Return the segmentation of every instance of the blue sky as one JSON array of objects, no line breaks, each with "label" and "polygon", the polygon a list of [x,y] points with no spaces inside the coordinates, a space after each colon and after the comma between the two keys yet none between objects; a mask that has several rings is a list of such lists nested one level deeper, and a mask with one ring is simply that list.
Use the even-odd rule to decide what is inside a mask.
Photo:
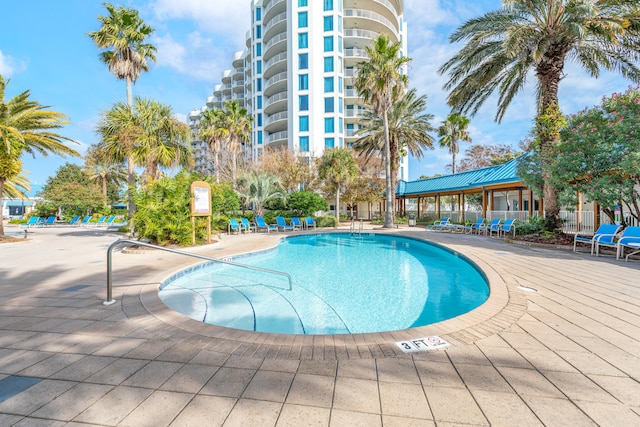
[{"label": "blue sky", "polygon": [[[83,154],[87,146],[97,142],[94,130],[100,114],[117,101],[125,99],[125,82],[117,80],[98,59],[98,50],[86,34],[99,28],[98,16],[106,13],[100,0],[31,0],[27,2],[5,2],[0,17],[0,74],[11,79],[6,94],[9,98],[29,88],[33,99],[67,115],[71,123],[60,132],[78,142],[74,147]],[[220,79],[221,72],[230,67],[232,54],[243,48],[250,17],[250,0],[225,1],[221,0],[125,0],[113,3],[138,9],[143,19],[156,30],[151,40],[158,48],[158,60],[148,73],[144,73],[134,87],[134,95],[151,98],[170,105],[179,118],[184,119],[190,110],[201,107]],[[410,86],[428,96],[427,111],[435,115],[434,125],[438,125],[449,111],[442,88],[445,78],[437,73],[437,69],[457,51],[458,47],[447,42],[448,35],[464,21],[499,7],[500,0],[473,1],[405,0],[405,19],[408,24],[409,57],[413,58],[409,70]],[[490,99],[471,121],[473,144],[507,144],[515,147],[530,129],[535,110],[532,74],[529,87],[514,100],[501,124],[494,123],[495,101]],[[605,72],[598,80],[591,78],[570,63],[565,68],[566,76],[560,84],[561,109],[568,114],[598,103],[603,95],[625,90],[631,82]],[[24,166],[32,183],[42,185],[66,160],[81,164],[82,160],[53,156],[32,158],[24,157]],[[444,167],[452,161],[446,149],[427,151],[421,161],[412,160],[410,164],[410,179],[446,172]],[[462,144],[461,155],[466,147]]]}]

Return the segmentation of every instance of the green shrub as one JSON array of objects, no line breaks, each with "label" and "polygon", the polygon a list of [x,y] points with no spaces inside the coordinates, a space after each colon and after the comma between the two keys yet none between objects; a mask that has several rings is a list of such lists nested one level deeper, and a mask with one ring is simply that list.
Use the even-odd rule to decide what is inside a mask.
[{"label": "green shrub", "polygon": [[528,222],[515,221],[516,228],[516,235],[526,235],[539,234],[544,228],[545,224],[543,216],[532,216]]},{"label": "green shrub", "polygon": [[287,208],[293,211],[294,215],[292,216],[311,216],[317,211],[327,211],[329,207],[326,201],[317,193],[310,191],[300,191],[289,194],[287,197],[286,202]]},{"label": "green shrub", "polygon": [[322,216],[314,219],[318,227],[337,227],[338,225],[337,217],[330,215],[326,216]]}]

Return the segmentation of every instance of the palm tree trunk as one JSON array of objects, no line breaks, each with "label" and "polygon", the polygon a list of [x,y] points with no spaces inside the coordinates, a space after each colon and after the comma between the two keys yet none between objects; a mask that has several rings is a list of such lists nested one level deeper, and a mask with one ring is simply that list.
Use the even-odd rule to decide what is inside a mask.
[{"label": "palm tree trunk", "polygon": [[337,185],[336,196],[335,215],[339,226],[340,218],[340,211],[339,207],[340,199],[340,189],[341,191],[340,185]]},{"label": "palm tree trunk", "polygon": [[128,74],[126,77],[126,86],[127,106],[128,104],[130,110],[132,111],[133,106],[132,89],[132,82],[131,78]]},{"label": "palm tree trunk", "polygon": [[219,154],[216,149],[214,156],[215,178],[217,184],[218,183],[220,182],[219,179],[220,174],[219,169]]},{"label": "palm tree trunk", "polygon": [[452,139],[451,144],[452,144],[451,148],[452,154],[452,174],[456,175],[456,167],[457,147],[457,143],[455,139]]},{"label": "palm tree trunk", "polygon": [[127,194],[128,214],[131,219],[135,213],[136,209],[134,201],[134,197],[136,181],[135,176],[135,164],[130,155],[127,160],[128,168],[128,185]]},{"label": "palm tree trunk", "polygon": [[[542,170],[545,219],[545,228],[551,231],[560,231],[562,227],[562,222],[559,215],[560,209],[558,201],[558,191],[551,183],[552,166],[554,162],[553,155],[553,146],[560,141],[559,131],[556,120],[560,117],[554,117],[550,119],[555,122],[550,124],[548,115],[544,131],[537,130],[540,143],[541,166]],[[538,116],[547,115],[553,110],[559,113],[558,102],[558,86],[561,78],[564,61],[565,53],[560,51],[544,58],[537,68],[536,72],[540,85],[540,98]]]},{"label": "palm tree trunk", "polygon": [[385,219],[383,224],[383,228],[393,228],[393,192],[391,170],[391,162],[390,145],[389,130],[387,109],[383,113],[384,135],[385,139],[384,148],[385,176],[386,186],[386,206]]}]

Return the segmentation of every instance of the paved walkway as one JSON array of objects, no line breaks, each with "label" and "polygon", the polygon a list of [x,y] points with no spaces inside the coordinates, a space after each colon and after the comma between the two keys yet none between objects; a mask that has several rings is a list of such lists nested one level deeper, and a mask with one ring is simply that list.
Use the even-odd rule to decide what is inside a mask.
[{"label": "paved walkway", "polygon": [[[166,309],[157,299],[157,284],[174,271],[195,261],[167,252],[114,253],[114,306],[101,305],[106,296],[106,248],[120,236],[102,229],[61,227],[33,230],[25,243],[0,244],[0,426],[214,426],[330,425],[337,426],[569,425],[640,426],[640,261],[618,262],[610,255],[596,259],[584,253],[524,247],[481,236],[467,236],[405,228],[396,232],[437,241],[481,264],[492,284],[491,301],[472,313],[429,327],[394,333],[347,336],[291,336],[232,331],[187,319]],[[202,255],[226,256],[277,243],[277,235],[224,236],[221,242],[197,250]],[[446,350],[404,354],[393,342],[437,334],[453,344]]]}]

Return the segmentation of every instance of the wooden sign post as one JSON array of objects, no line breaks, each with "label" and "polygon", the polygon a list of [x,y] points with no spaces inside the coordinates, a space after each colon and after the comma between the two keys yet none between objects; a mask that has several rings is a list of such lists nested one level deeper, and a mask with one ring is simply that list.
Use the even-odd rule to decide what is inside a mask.
[{"label": "wooden sign post", "polygon": [[210,186],[207,182],[201,181],[195,181],[190,185],[191,199],[191,212],[192,234],[192,245],[196,243],[195,234],[195,216],[203,216],[207,217],[207,242],[211,244],[211,216],[212,212],[211,201],[211,191]]}]

